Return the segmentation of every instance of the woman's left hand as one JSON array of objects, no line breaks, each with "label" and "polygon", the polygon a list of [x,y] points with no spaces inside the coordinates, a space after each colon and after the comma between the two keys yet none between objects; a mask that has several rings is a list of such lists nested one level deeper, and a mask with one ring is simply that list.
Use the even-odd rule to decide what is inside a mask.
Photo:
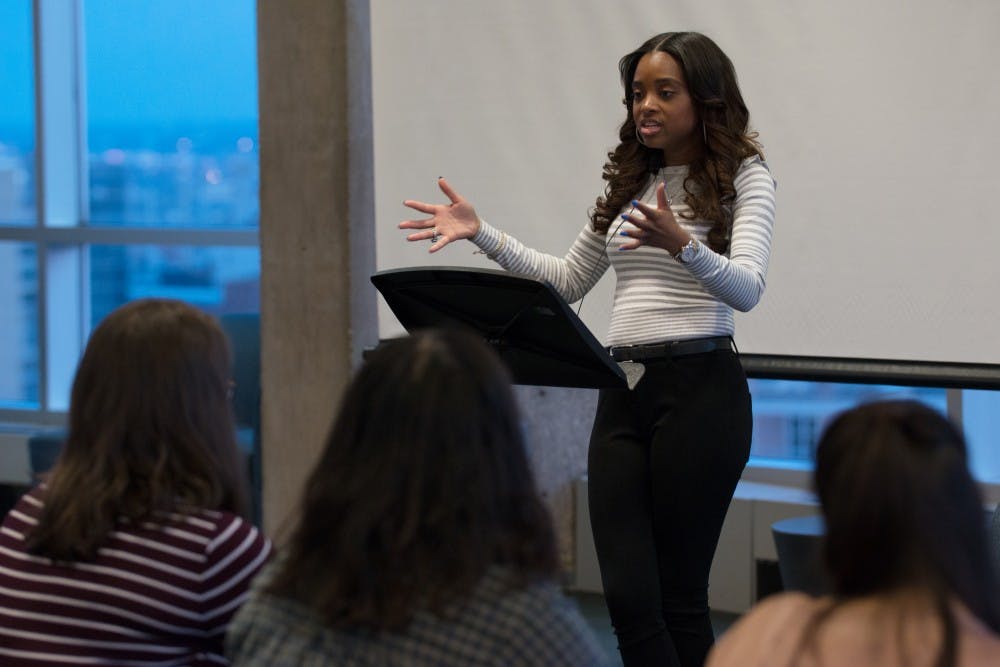
[{"label": "woman's left hand", "polygon": [[[630,239],[620,246],[620,250],[631,250],[644,245],[664,249],[673,256],[693,237],[679,225],[670,207],[670,203],[665,194],[665,184],[661,182],[656,189],[657,206],[655,208],[639,201],[632,201],[635,210],[621,217],[639,229],[622,230],[620,234]],[[636,215],[636,210],[642,215]]]}]

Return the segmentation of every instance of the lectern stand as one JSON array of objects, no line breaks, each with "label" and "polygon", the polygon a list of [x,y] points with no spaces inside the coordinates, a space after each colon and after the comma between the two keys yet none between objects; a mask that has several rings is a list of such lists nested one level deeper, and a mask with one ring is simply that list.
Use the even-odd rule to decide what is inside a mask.
[{"label": "lectern stand", "polygon": [[456,267],[419,267],[381,271],[370,278],[405,329],[410,332],[427,327],[465,327],[481,335],[496,351],[508,367],[516,384],[565,387],[622,388],[627,386],[625,374],[558,293],[546,282],[497,270]]}]

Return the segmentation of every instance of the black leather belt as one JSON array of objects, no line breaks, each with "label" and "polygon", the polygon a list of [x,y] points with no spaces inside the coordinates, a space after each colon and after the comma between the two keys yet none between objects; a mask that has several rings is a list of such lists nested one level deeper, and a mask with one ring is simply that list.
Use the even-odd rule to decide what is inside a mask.
[{"label": "black leather belt", "polygon": [[718,350],[733,350],[732,338],[728,336],[717,336],[704,338],[649,344],[611,347],[609,352],[615,361],[638,361],[650,359],[669,358],[710,352]]}]

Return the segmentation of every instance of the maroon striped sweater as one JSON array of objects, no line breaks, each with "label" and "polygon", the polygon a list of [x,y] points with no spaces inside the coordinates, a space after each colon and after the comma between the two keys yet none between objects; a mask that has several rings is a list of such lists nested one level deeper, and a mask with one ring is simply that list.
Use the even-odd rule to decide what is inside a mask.
[{"label": "maroon striped sweater", "polygon": [[0,665],[148,665],[167,666],[228,664],[222,654],[226,625],[247,595],[249,583],[270,555],[271,544],[253,525],[227,512],[201,511],[188,516],[162,516],[157,523],[123,524],[114,531],[93,562],[58,564],[25,552],[25,536],[37,522],[45,488],[36,488],[24,496],[6,517],[0,529]]}]

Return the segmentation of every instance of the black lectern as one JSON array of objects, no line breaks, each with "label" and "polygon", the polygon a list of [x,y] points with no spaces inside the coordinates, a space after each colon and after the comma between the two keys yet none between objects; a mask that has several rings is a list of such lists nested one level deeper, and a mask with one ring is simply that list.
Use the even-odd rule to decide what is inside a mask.
[{"label": "black lectern", "polygon": [[506,364],[516,384],[570,387],[627,387],[625,374],[558,293],[549,283],[499,270],[456,267],[417,267],[376,272],[371,279],[407,332],[428,327],[464,327],[476,331],[495,349]]}]

